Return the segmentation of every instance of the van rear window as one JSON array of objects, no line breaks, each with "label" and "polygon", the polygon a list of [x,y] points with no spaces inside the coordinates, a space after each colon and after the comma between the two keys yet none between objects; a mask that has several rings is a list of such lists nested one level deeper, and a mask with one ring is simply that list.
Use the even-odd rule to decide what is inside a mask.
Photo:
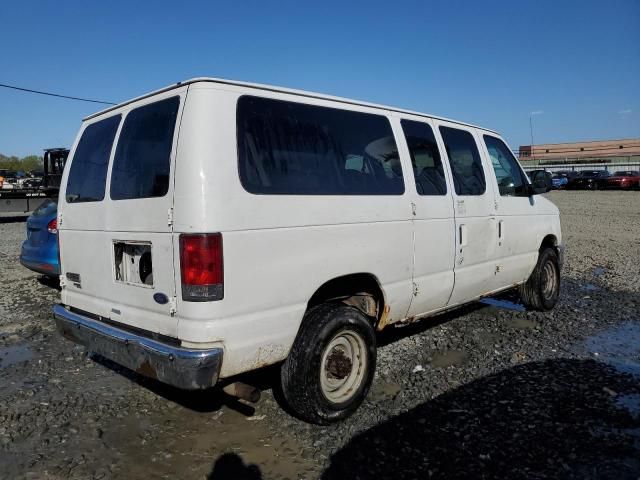
[{"label": "van rear window", "polygon": [[119,138],[114,159],[111,178],[110,195],[113,200],[134,199],[165,196],[168,191],[170,170],[170,158],[179,103],[178,96],[133,109],[126,117]]},{"label": "van rear window", "polygon": [[83,132],[73,157],[68,177],[65,196],[67,203],[100,201],[104,199],[105,187],[109,158],[116,132],[121,119],[120,114],[100,121],[87,126]]},{"label": "van rear window", "polygon": [[250,96],[244,96],[239,99],[237,107],[237,119],[239,170],[242,185],[249,193],[260,194],[336,195],[399,195],[405,192],[398,151],[389,121],[384,116]]}]

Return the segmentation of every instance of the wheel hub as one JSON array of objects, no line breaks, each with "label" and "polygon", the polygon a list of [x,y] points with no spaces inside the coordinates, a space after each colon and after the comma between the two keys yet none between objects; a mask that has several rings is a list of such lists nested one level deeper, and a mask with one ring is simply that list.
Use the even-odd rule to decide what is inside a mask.
[{"label": "wheel hub", "polygon": [[343,350],[339,348],[334,348],[327,358],[327,362],[326,369],[329,375],[337,379],[343,379],[347,377],[353,368],[353,363],[345,354]]},{"label": "wheel hub", "polygon": [[365,341],[359,333],[350,329],[338,332],[328,343],[323,352],[320,365],[320,384],[322,392],[326,399],[333,403],[339,404],[350,400],[361,386],[366,376],[369,358]]}]

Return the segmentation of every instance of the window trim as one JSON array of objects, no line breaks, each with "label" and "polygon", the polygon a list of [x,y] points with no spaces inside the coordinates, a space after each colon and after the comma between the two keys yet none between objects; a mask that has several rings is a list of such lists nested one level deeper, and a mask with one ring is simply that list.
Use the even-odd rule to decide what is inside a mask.
[{"label": "window trim", "polygon": [[[397,197],[405,195],[406,191],[406,174],[400,152],[398,146],[398,139],[395,133],[391,119],[386,113],[382,111],[374,113],[354,109],[344,108],[340,106],[330,106],[304,102],[287,98],[278,98],[262,95],[245,93],[238,96],[235,107],[236,140],[235,144],[236,148],[236,155],[238,179],[244,191],[250,195],[263,196],[295,196],[310,197],[314,196],[321,197]],[[368,193],[364,194],[360,193],[305,193],[281,192],[273,193],[252,191],[248,188],[243,179],[241,163],[241,156],[240,121],[239,108],[241,100],[245,98],[251,98],[305,106],[315,108],[327,109],[373,116],[383,118],[387,123],[390,135],[394,142],[398,151],[399,162],[402,173],[401,182],[401,189],[396,193],[390,193],[376,194]]]}]

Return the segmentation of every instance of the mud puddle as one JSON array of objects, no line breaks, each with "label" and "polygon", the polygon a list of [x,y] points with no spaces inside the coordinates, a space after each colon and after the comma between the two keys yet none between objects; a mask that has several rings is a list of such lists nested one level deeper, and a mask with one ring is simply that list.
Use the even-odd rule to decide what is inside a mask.
[{"label": "mud puddle", "polygon": [[521,304],[516,302],[511,299],[501,298],[488,297],[480,300],[480,303],[493,307],[503,309],[520,312],[525,312],[526,308]]},{"label": "mud puddle", "polygon": [[6,368],[10,366],[28,361],[33,357],[33,354],[27,345],[16,345],[0,347],[0,369]]},{"label": "mud puddle", "polygon": [[606,268],[602,266],[596,266],[593,270],[593,276],[598,277],[603,275],[607,272],[607,268]]},{"label": "mud puddle", "polygon": [[460,350],[446,350],[448,351],[438,352],[433,355],[431,360],[430,365],[436,368],[443,368],[453,366],[458,366],[463,365],[466,361],[469,355],[465,352]]},{"label": "mud puddle", "polygon": [[525,318],[514,317],[516,318],[510,318],[507,324],[516,329],[525,330],[530,329],[534,329],[538,327],[538,325],[535,321]]},{"label": "mud puddle", "polygon": [[614,327],[600,332],[588,338],[585,342],[585,347],[589,352],[600,360],[610,364],[620,371],[640,377],[640,322],[625,322]]},{"label": "mud puddle", "polygon": [[154,416],[130,415],[116,428],[105,428],[102,441],[110,445],[118,445],[119,455],[126,458],[118,467],[121,474],[125,472],[129,478],[159,477],[178,478],[297,478],[301,475],[310,475],[319,467],[310,457],[310,453],[286,433],[270,429],[267,415],[257,413],[250,417],[225,406],[216,412],[200,413],[177,407],[169,414],[163,416],[160,423]]},{"label": "mud puddle", "polygon": [[371,389],[371,398],[378,400],[383,400],[395,397],[403,388],[397,383],[393,382],[375,382]]},{"label": "mud puddle", "polygon": [[601,288],[598,286],[592,283],[587,283],[583,285],[582,284],[582,289],[586,291],[591,292],[599,291]]},{"label": "mud puddle", "polygon": [[621,407],[629,411],[635,418],[640,419],[640,394],[628,394],[626,395],[621,395],[616,398],[616,404]]}]

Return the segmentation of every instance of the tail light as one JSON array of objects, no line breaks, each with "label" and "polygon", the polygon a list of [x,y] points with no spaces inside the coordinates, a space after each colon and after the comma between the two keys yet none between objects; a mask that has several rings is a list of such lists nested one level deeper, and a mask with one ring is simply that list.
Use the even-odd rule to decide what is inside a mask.
[{"label": "tail light", "polygon": [[57,218],[55,218],[49,222],[47,226],[47,231],[52,234],[56,234],[58,233],[57,224]]},{"label": "tail light", "polygon": [[212,234],[182,234],[179,239],[180,249],[180,263],[183,300],[198,302],[221,300],[224,294],[223,261],[223,249],[222,236],[219,232]]}]

